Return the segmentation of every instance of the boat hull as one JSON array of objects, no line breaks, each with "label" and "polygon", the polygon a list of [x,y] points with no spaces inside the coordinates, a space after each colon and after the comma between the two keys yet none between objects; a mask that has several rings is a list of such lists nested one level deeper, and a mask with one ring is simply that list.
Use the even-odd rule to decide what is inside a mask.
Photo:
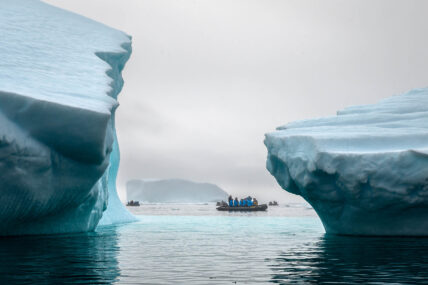
[{"label": "boat hull", "polygon": [[266,211],[268,207],[266,204],[262,204],[262,205],[247,207],[239,207],[221,206],[217,207],[216,209],[220,211]]}]

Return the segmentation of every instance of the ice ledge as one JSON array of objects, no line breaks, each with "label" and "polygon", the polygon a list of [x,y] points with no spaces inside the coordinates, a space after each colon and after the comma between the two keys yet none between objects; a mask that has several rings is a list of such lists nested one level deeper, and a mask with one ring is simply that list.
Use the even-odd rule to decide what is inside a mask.
[{"label": "ice ledge", "polygon": [[265,144],[268,150],[267,168],[283,189],[301,196],[313,206],[323,223],[327,233],[353,235],[424,236],[428,235],[428,102],[428,89],[416,89],[402,95],[391,97],[373,105],[351,107],[339,112],[337,116],[294,122],[280,128],[275,132],[266,135]]}]

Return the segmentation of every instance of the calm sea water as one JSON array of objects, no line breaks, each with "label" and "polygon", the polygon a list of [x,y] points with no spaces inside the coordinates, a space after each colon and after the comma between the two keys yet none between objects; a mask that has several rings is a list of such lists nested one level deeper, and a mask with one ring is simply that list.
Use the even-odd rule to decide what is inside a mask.
[{"label": "calm sea water", "polygon": [[145,205],[132,209],[140,218],[140,222],[112,227],[103,227],[92,233],[61,236],[43,236],[0,239],[0,284],[69,284],[73,283],[88,284],[233,284],[299,283],[358,284],[364,283],[379,284],[388,283],[403,284],[428,283],[428,238],[376,238],[325,236],[322,225],[311,209],[304,205],[270,208],[267,213],[217,213],[212,205]]}]

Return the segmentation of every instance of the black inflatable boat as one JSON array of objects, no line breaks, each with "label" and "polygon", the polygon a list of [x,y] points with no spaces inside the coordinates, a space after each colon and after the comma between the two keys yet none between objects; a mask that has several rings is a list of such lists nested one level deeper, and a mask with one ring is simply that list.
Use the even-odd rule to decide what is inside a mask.
[{"label": "black inflatable boat", "polygon": [[254,206],[246,207],[248,206],[243,207],[239,207],[221,206],[217,207],[216,209],[220,211],[266,211],[268,207],[266,204],[261,204],[263,205]]}]

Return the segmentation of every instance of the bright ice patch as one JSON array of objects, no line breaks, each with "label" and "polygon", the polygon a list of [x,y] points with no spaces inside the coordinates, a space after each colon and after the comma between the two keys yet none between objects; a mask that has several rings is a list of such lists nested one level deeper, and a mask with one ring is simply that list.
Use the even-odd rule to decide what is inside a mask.
[{"label": "bright ice patch", "polygon": [[118,106],[116,98],[123,85],[121,72],[131,53],[131,38],[123,33],[91,20],[37,1],[27,0],[2,0],[0,4],[0,159],[0,235],[61,233],[94,230],[106,207],[116,216],[105,216],[106,222],[128,221],[133,219],[117,198],[115,182],[119,158],[114,122],[114,110]]},{"label": "bright ice patch", "polygon": [[300,195],[312,205],[320,217],[328,233],[358,235],[428,235],[428,89],[417,89],[399,96],[394,96],[372,105],[350,107],[338,112],[338,116],[294,122],[278,128],[275,132],[266,135],[265,143],[268,149],[267,168],[283,188],[292,193]]}]

